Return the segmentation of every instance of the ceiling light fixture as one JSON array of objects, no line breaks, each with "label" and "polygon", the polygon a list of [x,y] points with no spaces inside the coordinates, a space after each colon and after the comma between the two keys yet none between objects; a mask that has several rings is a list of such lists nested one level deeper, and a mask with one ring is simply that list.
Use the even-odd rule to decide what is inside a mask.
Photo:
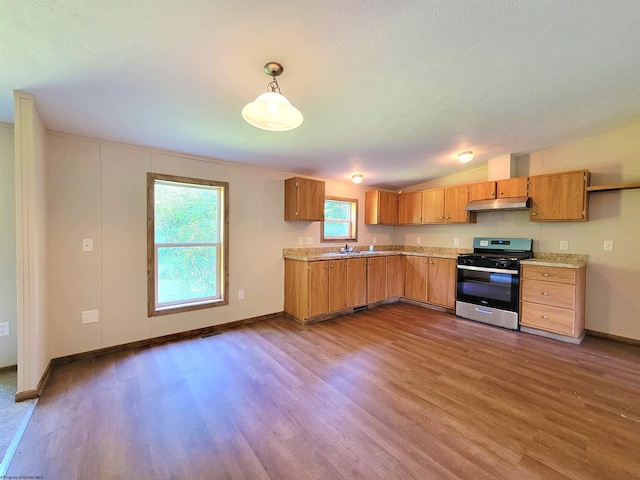
[{"label": "ceiling light fixture", "polygon": [[474,156],[474,152],[472,151],[466,151],[459,153],[458,157],[460,162],[464,163],[468,163],[472,160]]},{"label": "ceiling light fixture", "polygon": [[289,100],[280,93],[280,88],[278,83],[276,77],[282,74],[284,68],[279,63],[273,62],[268,62],[264,67],[264,71],[272,77],[272,81],[267,85],[268,91],[260,95],[252,102],[244,106],[242,110],[242,117],[250,124],[260,129],[272,131],[287,131],[292,130],[300,126],[303,122],[303,116],[301,112],[289,102]]},{"label": "ceiling light fixture", "polygon": [[363,179],[363,175],[361,174],[355,174],[353,175],[352,176],[352,181],[354,184],[358,184],[362,183]]}]

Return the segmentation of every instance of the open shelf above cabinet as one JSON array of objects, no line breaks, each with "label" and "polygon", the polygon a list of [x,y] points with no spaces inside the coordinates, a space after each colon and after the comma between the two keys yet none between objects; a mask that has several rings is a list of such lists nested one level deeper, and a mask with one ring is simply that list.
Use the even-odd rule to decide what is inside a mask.
[{"label": "open shelf above cabinet", "polygon": [[616,184],[604,185],[590,186],[586,188],[587,192],[596,192],[607,191],[620,190],[640,188],[640,182],[630,182],[632,183]]}]

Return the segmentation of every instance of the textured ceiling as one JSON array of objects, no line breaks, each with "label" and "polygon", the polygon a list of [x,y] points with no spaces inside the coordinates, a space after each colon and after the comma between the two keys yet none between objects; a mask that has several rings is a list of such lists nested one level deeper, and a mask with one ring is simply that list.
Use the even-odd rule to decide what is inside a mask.
[{"label": "textured ceiling", "polygon": [[[72,1],[0,0],[0,121],[13,122],[13,89],[33,93],[46,126],[51,130],[161,148],[306,175],[346,181],[354,172],[365,174],[365,185],[399,188],[466,169],[507,153],[522,154],[592,135],[640,121],[640,0],[465,0],[417,0],[392,2],[369,0],[183,0],[114,0]],[[261,71],[266,61],[279,61],[286,68],[279,81],[284,95],[305,114],[302,127],[290,132],[263,132],[242,121],[241,108],[265,90],[270,78]],[[473,162],[463,166],[456,161],[456,153],[469,148],[477,153]]]}]

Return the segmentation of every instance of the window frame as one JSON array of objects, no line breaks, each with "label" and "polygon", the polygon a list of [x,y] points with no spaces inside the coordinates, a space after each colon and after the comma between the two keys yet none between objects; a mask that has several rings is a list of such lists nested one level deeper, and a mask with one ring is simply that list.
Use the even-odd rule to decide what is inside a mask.
[{"label": "window frame", "polygon": [[[215,307],[229,305],[229,183],[218,181],[147,172],[147,296],[148,316],[151,317]],[[218,209],[222,217],[219,223],[221,230],[219,234],[219,242],[222,246],[219,250],[220,260],[218,264],[221,269],[215,274],[219,281],[218,286],[222,290],[219,298],[200,299],[192,302],[186,301],[172,303],[158,307],[156,302],[157,290],[157,252],[158,248],[155,241],[155,189],[156,181],[175,183],[194,187],[213,187],[221,189],[221,204]],[[209,246],[210,242],[186,244],[186,241],[179,246]]]},{"label": "window frame", "polygon": [[351,214],[353,218],[350,222],[350,233],[349,238],[345,237],[339,237],[325,236],[325,222],[337,223],[326,220],[326,215],[324,215],[325,219],[322,221],[321,228],[321,243],[340,242],[346,242],[348,241],[357,242],[358,236],[358,199],[332,196],[325,196],[325,204],[327,200],[334,201],[346,202],[351,204]]}]

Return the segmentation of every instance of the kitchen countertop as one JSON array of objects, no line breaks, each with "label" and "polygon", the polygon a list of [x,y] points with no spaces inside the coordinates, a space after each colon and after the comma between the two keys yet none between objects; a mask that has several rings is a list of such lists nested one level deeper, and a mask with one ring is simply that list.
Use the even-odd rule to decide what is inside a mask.
[{"label": "kitchen countertop", "polygon": [[546,266],[568,268],[580,268],[586,266],[588,256],[581,254],[570,254],[534,252],[534,258],[520,261],[521,265],[529,265]]},{"label": "kitchen countertop", "polygon": [[370,252],[367,247],[354,246],[354,252],[348,253],[340,253],[335,247],[301,248],[283,249],[283,258],[288,259],[302,261],[312,261],[364,257],[387,256],[400,255],[423,256],[456,259],[459,253],[468,253],[471,249],[434,247],[410,246],[386,245],[376,246],[376,250]]},{"label": "kitchen countertop", "polygon": [[[374,252],[370,252],[366,246],[354,246],[354,252],[348,253],[340,253],[338,247],[294,248],[283,249],[283,258],[301,261],[312,261],[367,257],[400,255],[421,256],[456,259],[458,254],[472,252],[473,249],[400,245],[376,245]],[[580,254],[570,254],[556,253],[534,252],[534,258],[520,261],[522,265],[548,266],[566,268],[578,268],[586,266],[588,256]]]}]

